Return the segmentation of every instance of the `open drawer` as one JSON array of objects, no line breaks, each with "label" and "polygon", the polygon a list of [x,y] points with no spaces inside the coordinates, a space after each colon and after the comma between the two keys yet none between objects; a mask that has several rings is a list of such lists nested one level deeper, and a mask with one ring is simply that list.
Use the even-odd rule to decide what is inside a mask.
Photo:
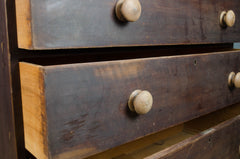
[{"label": "open drawer", "polygon": [[86,159],[156,159],[211,159],[215,158],[220,159],[239,159],[240,157],[240,103],[220,110],[185,123],[145,137],[129,143],[120,146],[99,154],[92,156]]},{"label": "open drawer", "polygon": [[[165,57],[160,57],[140,59],[112,61],[61,65],[53,65],[45,66],[22,62],[20,64],[20,74],[23,106],[24,128],[26,148],[34,155],[38,158],[83,158],[106,150],[150,134],[184,122],[200,116],[217,110],[240,101],[240,90],[229,86],[228,81],[229,75],[232,71],[236,73],[240,71],[240,51],[228,51],[215,53]],[[147,114],[139,115],[129,110],[127,105],[130,94],[136,89],[147,90],[151,93],[153,100],[153,105],[151,110]]]}]

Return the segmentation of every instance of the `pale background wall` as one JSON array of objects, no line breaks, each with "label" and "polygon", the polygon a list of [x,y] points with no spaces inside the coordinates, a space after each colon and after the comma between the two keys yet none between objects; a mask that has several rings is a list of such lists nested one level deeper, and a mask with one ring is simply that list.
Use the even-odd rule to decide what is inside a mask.
[{"label": "pale background wall", "polygon": [[240,49],[240,43],[235,43],[234,46],[234,48],[236,48]]}]

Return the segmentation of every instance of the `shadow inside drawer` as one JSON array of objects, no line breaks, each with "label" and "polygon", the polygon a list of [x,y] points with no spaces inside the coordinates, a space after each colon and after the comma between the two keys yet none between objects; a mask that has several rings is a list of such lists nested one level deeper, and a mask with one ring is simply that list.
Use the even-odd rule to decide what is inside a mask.
[{"label": "shadow inside drawer", "polygon": [[[179,125],[157,133],[153,134],[141,139],[134,141],[112,149],[86,159],[109,159],[113,158],[116,159],[140,159],[155,158],[153,154],[171,150],[169,147],[179,147],[175,149],[180,149],[182,148],[177,146],[181,145],[184,146],[186,142],[192,139],[194,143],[200,136],[208,135],[207,134],[214,130],[217,125],[232,119],[240,114],[240,104],[236,104],[231,106],[209,114],[204,116]],[[210,135],[207,140],[208,140],[208,144],[214,144],[212,140],[214,137],[214,135]],[[159,158],[169,158],[162,154],[161,157],[156,157]],[[225,140],[222,138],[218,140]],[[229,135],[228,133],[224,135]],[[236,139],[232,139],[237,141]]]}]

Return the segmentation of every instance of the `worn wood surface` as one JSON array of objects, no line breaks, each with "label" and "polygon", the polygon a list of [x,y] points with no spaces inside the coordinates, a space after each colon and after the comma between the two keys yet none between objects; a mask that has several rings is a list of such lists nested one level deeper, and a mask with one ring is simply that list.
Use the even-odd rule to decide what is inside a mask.
[{"label": "worn wood surface", "polygon": [[[232,28],[221,28],[219,22],[220,13],[224,10],[233,10],[236,15],[236,19],[240,16],[240,12],[239,8],[240,4],[239,0],[175,0],[170,1],[162,0],[154,0],[148,1],[140,0],[142,7],[142,14],[140,18],[137,22],[125,23],[120,22],[116,17],[114,11],[116,1],[104,0],[92,0],[94,1],[84,0],[79,1],[73,0],[58,0],[60,1],[46,0],[42,1],[38,0],[17,0],[19,4],[17,6],[18,24],[18,39],[19,47],[29,49],[78,48],[101,47],[124,46],[163,45],[178,44],[228,43],[240,41],[240,21],[236,20],[236,23]],[[32,30],[26,30],[31,25]]]},{"label": "worn wood surface", "polygon": [[196,136],[190,138],[157,153],[147,157],[144,159],[177,159],[181,158],[192,159],[211,159],[215,158],[222,159],[239,159],[240,153],[239,155],[240,135],[240,116],[238,116],[225,122],[217,126],[204,131]]},{"label": "worn wood surface", "polygon": [[21,158],[18,154],[17,149],[17,145],[18,141],[17,140],[15,131],[14,110],[12,98],[12,94],[11,75],[10,70],[11,72],[10,58],[9,45],[8,30],[8,26],[9,22],[7,16],[7,5],[6,0],[0,0],[0,158],[3,159],[17,159],[17,157]]},{"label": "worn wood surface", "polygon": [[[41,66],[24,63],[19,64],[26,67],[42,67],[43,71],[42,77],[45,83],[44,87],[45,91],[42,95],[45,99],[46,103],[48,143],[49,149],[53,157],[72,158],[79,158],[91,155],[130,141],[143,136],[183,122],[197,117],[235,103],[239,102],[240,89],[235,89],[231,90],[228,86],[228,74],[232,71],[239,72],[240,51],[227,52],[197,55],[175,56],[169,57],[103,62],[76,64],[49,66]],[[153,105],[152,109],[148,114],[142,115],[137,115],[129,111],[127,107],[127,103],[130,93],[136,89],[145,89],[151,92],[153,96]]]},{"label": "worn wood surface", "polygon": [[16,18],[17,26],[18,32],[17,30],[18,36],[18,41],[22,41],[18,43],[19,48],[30,47],[32,46],[32,41],[31,28],[32,30],[31,21],[31,13],[28,11],[31,9],[30,5],[29,0],[16,0],[15,3],[17,7],[16,8]]},{"label": "worn wood surface", "polygon": [[1,118],[0,129],[0,159],[25,159],[25,154],[23,124],[22,115],[20,86],[18,62],[18,57],[15,52],[17,49],[17,39],[16,24],[15,1],[5,0],[0,0],[0,114]]},{"label": "worn wood surface", "polygon": [[0,0],[0,119],[0,159],[26,159],[25,152],[24,141],[23,122],[22,115],[20,81],[18,63],[19,58],[17,53],[17,34],[15,6],[15,1],[9,0]]},{"label": "worn wood surface", "polygon": [[[120,146],[115,147],[107,151],[91,156],[85,159],[123,159],[128,157],[128,159],[130,159],[132,154],[136,152],[144,151],[145,150],[153,145],[157,145],[157,143],[161,143],[161,141],[165,141],[167,139],[173,137],[171,136],[176,136],[182,132],[184,128],[184,125],[182,124],[159,132],[157,133],[152,134],[143,138],[124,144]],[[158,149],[157,153],[159,151]]]},{"label": "worn wood surface", "polygon": [[[187,122],[179,125],[151,135],[145,137],[129,143],[119,146],[99,154],[92,156],[86,159],[143,159],[157,153],[158,154],[165,151],[164,149],[171,147],[169,146],[182,148],[178,145],[181,145],[183,140],[190,139],[186,139],[191,137],[194,139],[200,135],[198,134],[209,129],[211,129],[221,123],[234,118],[240,114],[240,103],[233,105],[217,111]],[[220,150],[225,154],[224,157],[230,153],[237,155],[236,147],[230,146],[234,149],[226,149],[222,146]],[[178,153],[178,150],[172,153]],[[194,159],[194,157],[190,156],[191,159]],[[196,142],[193,139],[192,142]],[[213,154],[208,156],[214,156]],[[205,146],[204,144],[200,147]],[[234,140],[234,136],[232,139]],[[211,153],[211,151],[207,153]],[[223,138],[219,139],[222,140]],[[191,149],[188,150],[191,151]],[[185,157],[182,158],[185,159]],[[232,156],[234,155],[229,155]]]},{"label": "worn wood surface", "polygon": [[42,79],[43,73],[41,67],[27,67],[23,65],[20,65],[21,72],[21,82],[22,84],[21,91],[23,95],[22,97],[23,113],[24,127],[25,141],[25,145],[26,149],[27,149],[38,158],[41,159],[47,159],[48,157],[48,153],[47,149],[48,149],[46,129],[47,129],[46,112],[45,104],[45,100],[43,96],[42,95],[44,92],[44,84],[43,77]]}]

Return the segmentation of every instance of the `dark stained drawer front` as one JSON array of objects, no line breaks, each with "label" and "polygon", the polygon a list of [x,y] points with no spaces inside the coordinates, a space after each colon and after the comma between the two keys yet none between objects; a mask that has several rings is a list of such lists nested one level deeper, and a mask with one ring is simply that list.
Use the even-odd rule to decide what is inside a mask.
[{"label": "dark stained drawer front", "polygon": [[[108,149],[183,122],[208,113],[240,101],[240,89],[228,87],[228,77],[231,71],[238,73],[240,70],[240,51],[230,51],[228,52],[222,52],[206,54],[152,58],[128,60],[62,65],[43,66],[20,62],[20,73],[21,77],[25,140],[27,149],[39,158],[46,158],[51,156],[53,158],[82,158]],[[147,90],[153,95],[153,105],[151,110],[147,113],[143,115],[138,115],[130,111],[127,105],[130,94],[136,89]]]},{"label": "dark stained drawer front", "polygon": [[[117,19],[115,11],[116,0],[78,0],[16,0],[18,40],[19,48],[32,49],[76,48],[97,47],[130,46],[155,45],[184,44],[227,43],[240,41],[240,1],[238,0],[173,0],[169,1],[163,0],[154,0],[148,1],[144,0],[140,0],[141,8],[142,12],[140,18],[134,22],[123,22]],[[231,27],[224,28],[220,26],[220,18],[222,11],[233,11],[235,15],[235,24]],[[233,17],[229,14],[230,19],[226,20],[227,25],[231,25]]]}]

